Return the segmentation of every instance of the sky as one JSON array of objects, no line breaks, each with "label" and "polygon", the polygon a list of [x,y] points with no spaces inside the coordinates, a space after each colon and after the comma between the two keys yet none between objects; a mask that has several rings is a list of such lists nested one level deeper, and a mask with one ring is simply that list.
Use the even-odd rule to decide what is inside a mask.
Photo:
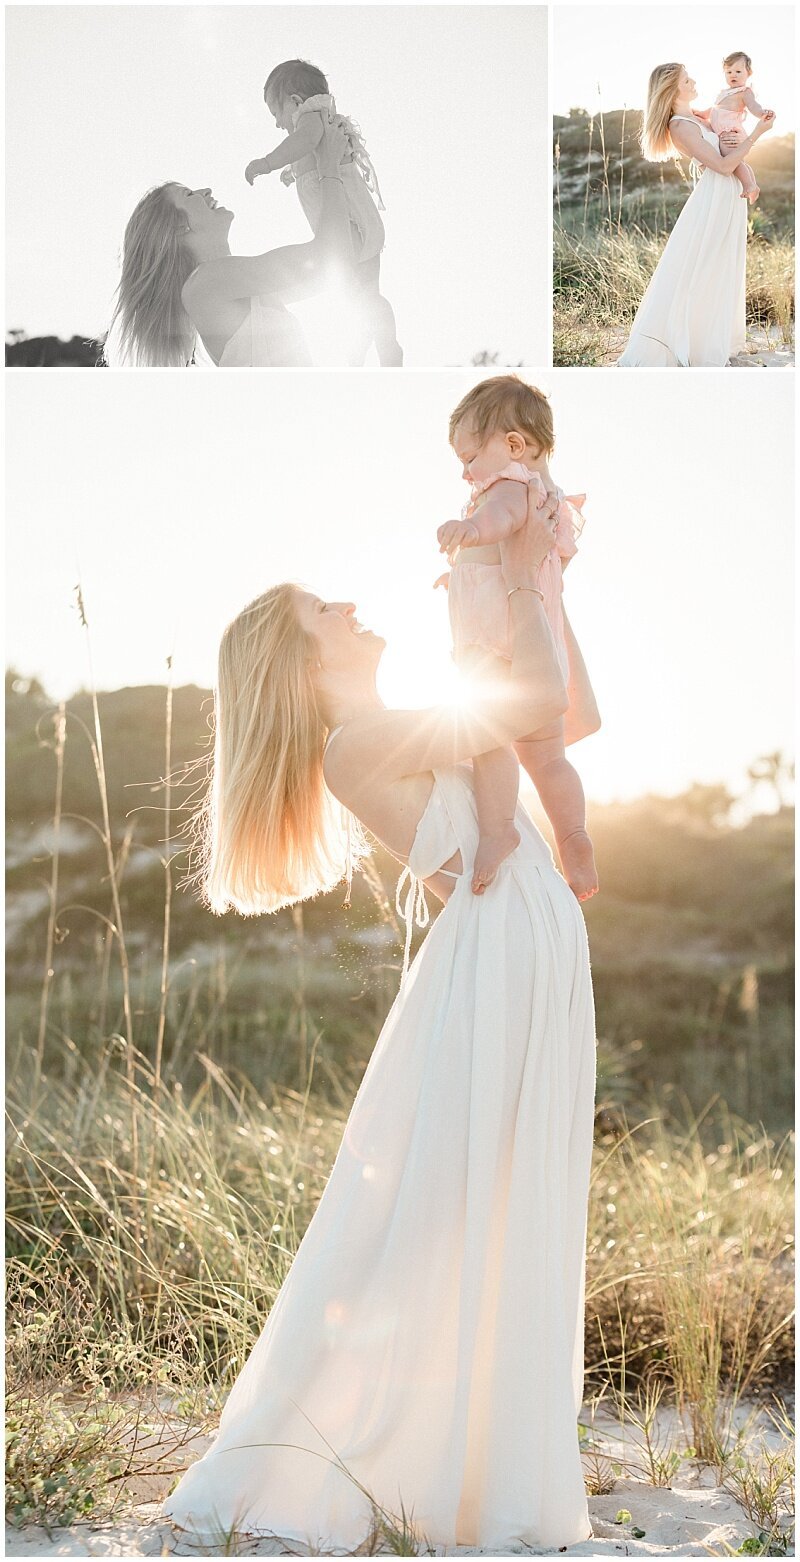
[{"label": "sky", "polygon": [[[362,622],[388,638],[379,685],[386,702],[413,708],[451,697],[454,686],[445,594],[432,588],[441,566],[435,529],[458,512],[467,492],[447,440],[448,413],[478,376],[472,371],[386,375],[330,371],[231,373],[222,398],[213,374],[7,373],[8,553],[7,663],[41,679],[53,697],[67,696],[87,681],[86,639],[74,607],[74,585],[82,580],[97,686],[164,682],[170,654],[175,682],[213,685],[217,642],[225,623],[245,602],[279,579],[300,579],[326,600],[354,600]],[[536,375],[553,404],[557,442],[552,471],[566,491],[588,492],[580,551],[566,574],[566,602],[592,676],[604,722],[601,732],[570,751],[590,797],[599,802],[680,791],[697,779],[742,789],[747,765],[760,753],[792,749],[792,380],[774,372],[720,375],[701,370],[680,376],[641,374],[569,369]]]},{"label": "sky", "polygon": [[657,4],[618,6],[555,5],[553,13],[553,112],[566,115],[572,107],[595,109],[643,108],[650,71],[658,63],[675,60],[684,63],[699,87],[698,108],[710,105],[724,85],[720,60],[735,49],[744,49],[753,61],[752,87],[763,106],[773,108],[778,117],[774,135],[794,132],[794,79],[796,70],[793,6],[754,4],[748,6]]},{"label": "sky", "polygon": [[[148,187],[169,180],[211,190],[236,213],[230,236],[233,253],[250,254],[311,237],[296,196],[274,176],[247,187],[243,168],[281,140],[263,102],[263,83],[271,67],[287,57],[307,57],[324,68],[340,109],[360,122],[386,201],[387,244],[382,269],[384,292],[394,305],[407,365],[464,365],[482,350],[499,354],[500,363],[537,362],[549,359],[550,318],[532,301],[549,296],[548,220],[550,165],[547,95],[547,19],[545,6],[267,5],[32,5],[7,6],[7,327],[35,335],[102,335],[109,322],[125,222]],[[297,308],[321,363],[326,349],[318,308]]]}]

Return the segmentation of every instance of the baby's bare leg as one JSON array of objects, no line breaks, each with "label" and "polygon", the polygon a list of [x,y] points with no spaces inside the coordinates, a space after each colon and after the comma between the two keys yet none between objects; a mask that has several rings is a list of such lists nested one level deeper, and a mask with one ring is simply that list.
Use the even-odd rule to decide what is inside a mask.
[{"label": "baby's bare leg", "polygon": [[586,900],[596,893],[599,887],[592,844],[586,828],[586,809],[584,792],[579,775],[565,756],[563,718],[516,742],[515,747],[518,758],[535,785],[543,806],[553,827],[565,878],[579,900]]},{"label": "baby's bare leg", "polygon": [[350,360],[351,366],[358,366],[363,362],[370,344],[374,340],[381,366],[402,367],[403,353],[397,339],[397,329],[392,307],[380,292],[380,254],[356,265],[356,284],[362,324],[359,342],[354,344]]},{"label": "baby's bare leg", "polygon": [[741,162],[735,169],[735,176],[741,184],[743,196],[753,203],[761,192],[752,168],[745,162]]},{"label": "baby's bare leg", "polygon": [[472,891],[480,896],[493,881],[503,860],[511,854],[520,843],[520,836],[514,822],[518,791],[519,772],[517,761],[511,749],[497,749],[473,758],[473,778],[479,827],[479,839],[473,870]]}]

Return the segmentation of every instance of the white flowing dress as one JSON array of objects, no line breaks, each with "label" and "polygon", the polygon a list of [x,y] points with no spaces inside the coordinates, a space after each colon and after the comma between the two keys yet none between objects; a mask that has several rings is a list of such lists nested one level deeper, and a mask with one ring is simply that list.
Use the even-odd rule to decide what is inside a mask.
[{"label": "white flowing dress", "polygon": [[227,342],[219,360],[218,367],[307,367],[313,364],[300,323],[279,300],[271,296],[253,296],[249,301],[248,311],[241,325]]},{"label": "white flowing dress", "polygon": [[[341,1552],[354,1551],[370,1529],[370,1496],[392,1515],[405,1507],[419,1533],[439,1547],[567,1546],[590,1537],[576,1423],[582,1394],[584,1248],[593,1123],[595,1032],[586,932],[582,912],[523,807],[515,814],[522,841],[483,898],[471,894],[469,871],[461,875],[403,982],[364,1075],[326,1189],[263,1331],[229,1396],[215,1444],[184,1476],[164,1507],[167,1517],[202,1536],[235,1527]],[[415,838],[408,868],[421,881],[460,851],[465,868],[473,863],[478,834],[470,766],[438,771]]]},{"label": "white flowing dress", "polygon": [[[745,281],[747,226],[747,206],[736,178],[705,168],[679,215],[660,260],[640,303],[626,348],[618,361],[619,366],[655,367],[722,366],[745,346]],[[712,130],[690,116],[673,116],[697,125],[705,139],[718,151],[720,142]]]}]

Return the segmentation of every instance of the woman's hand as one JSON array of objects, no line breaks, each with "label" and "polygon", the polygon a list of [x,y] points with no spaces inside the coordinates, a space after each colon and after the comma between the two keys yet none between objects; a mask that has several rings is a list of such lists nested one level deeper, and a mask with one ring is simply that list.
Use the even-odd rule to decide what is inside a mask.
[{"label": "woman's hand", "polygon": [[720,131],[718,137],[719,144],[724,153],[734,150],[745,138],[744,132],[739,127],[730,127]]},{"label": "woman's hand", "polygon": [[338,116],[330,123],[325,126],[324,133],[315,153],[318,171],[320,178],[340,175],[340,164],[347,159],[349,144],[348,137],[342,126],[342,118]]},{"label": "woman's hand", "polygon": [[528,514],[526,522],[500,544],[501,562],[506,586],[509,591],[521,586],[536,586],[541,565],[554,544],[559,503],[558,495],[554,493],[543,494],[529,484],[528,493]]}]

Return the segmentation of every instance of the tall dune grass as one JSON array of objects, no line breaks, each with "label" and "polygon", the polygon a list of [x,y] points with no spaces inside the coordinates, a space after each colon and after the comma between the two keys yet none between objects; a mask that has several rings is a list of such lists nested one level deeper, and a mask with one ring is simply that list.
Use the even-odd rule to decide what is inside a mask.
[{"label": "tall dune grass", "polygon": [[[158,1085],[153,1065],[135,1053],[133,1092],[110,1050],[100,1070],[74,1057],[70,1084],[45,1077],[35,1112],[27,1099],[27,1058],[11,1084],[8,1154],[9,1290],[8,1381],[13,1411],[42,1391],[93,1398],[100,1392],[112,1406],[133,1389],[156,1386],[195,1415],[214,1412],[257,1337],[322,1190],[343,1129],[343,1117],[312,1087],[265,1096],[244,1078],[229,1077],[205,1057],[203,1083],[189,1096],[179,1081]],[[698,1455],[722,1466],[732,1438],[731,1408],[746,1395],[781,1386],[791,1358],[791,1147],[722,1117],[714,1150],[704,1149],[693,1122],[680,1134],[657,1121],[605,1136],[597,1145],[589,1217],[587,1283],[587,1387],[598,1394],[609,1383],[626,1396],[657,1378],[677,1402]],[[136,1113],[140,1174],[134,1178],[132,1113]],[[107,1439],[119,1442],[110,1410]]]}]

